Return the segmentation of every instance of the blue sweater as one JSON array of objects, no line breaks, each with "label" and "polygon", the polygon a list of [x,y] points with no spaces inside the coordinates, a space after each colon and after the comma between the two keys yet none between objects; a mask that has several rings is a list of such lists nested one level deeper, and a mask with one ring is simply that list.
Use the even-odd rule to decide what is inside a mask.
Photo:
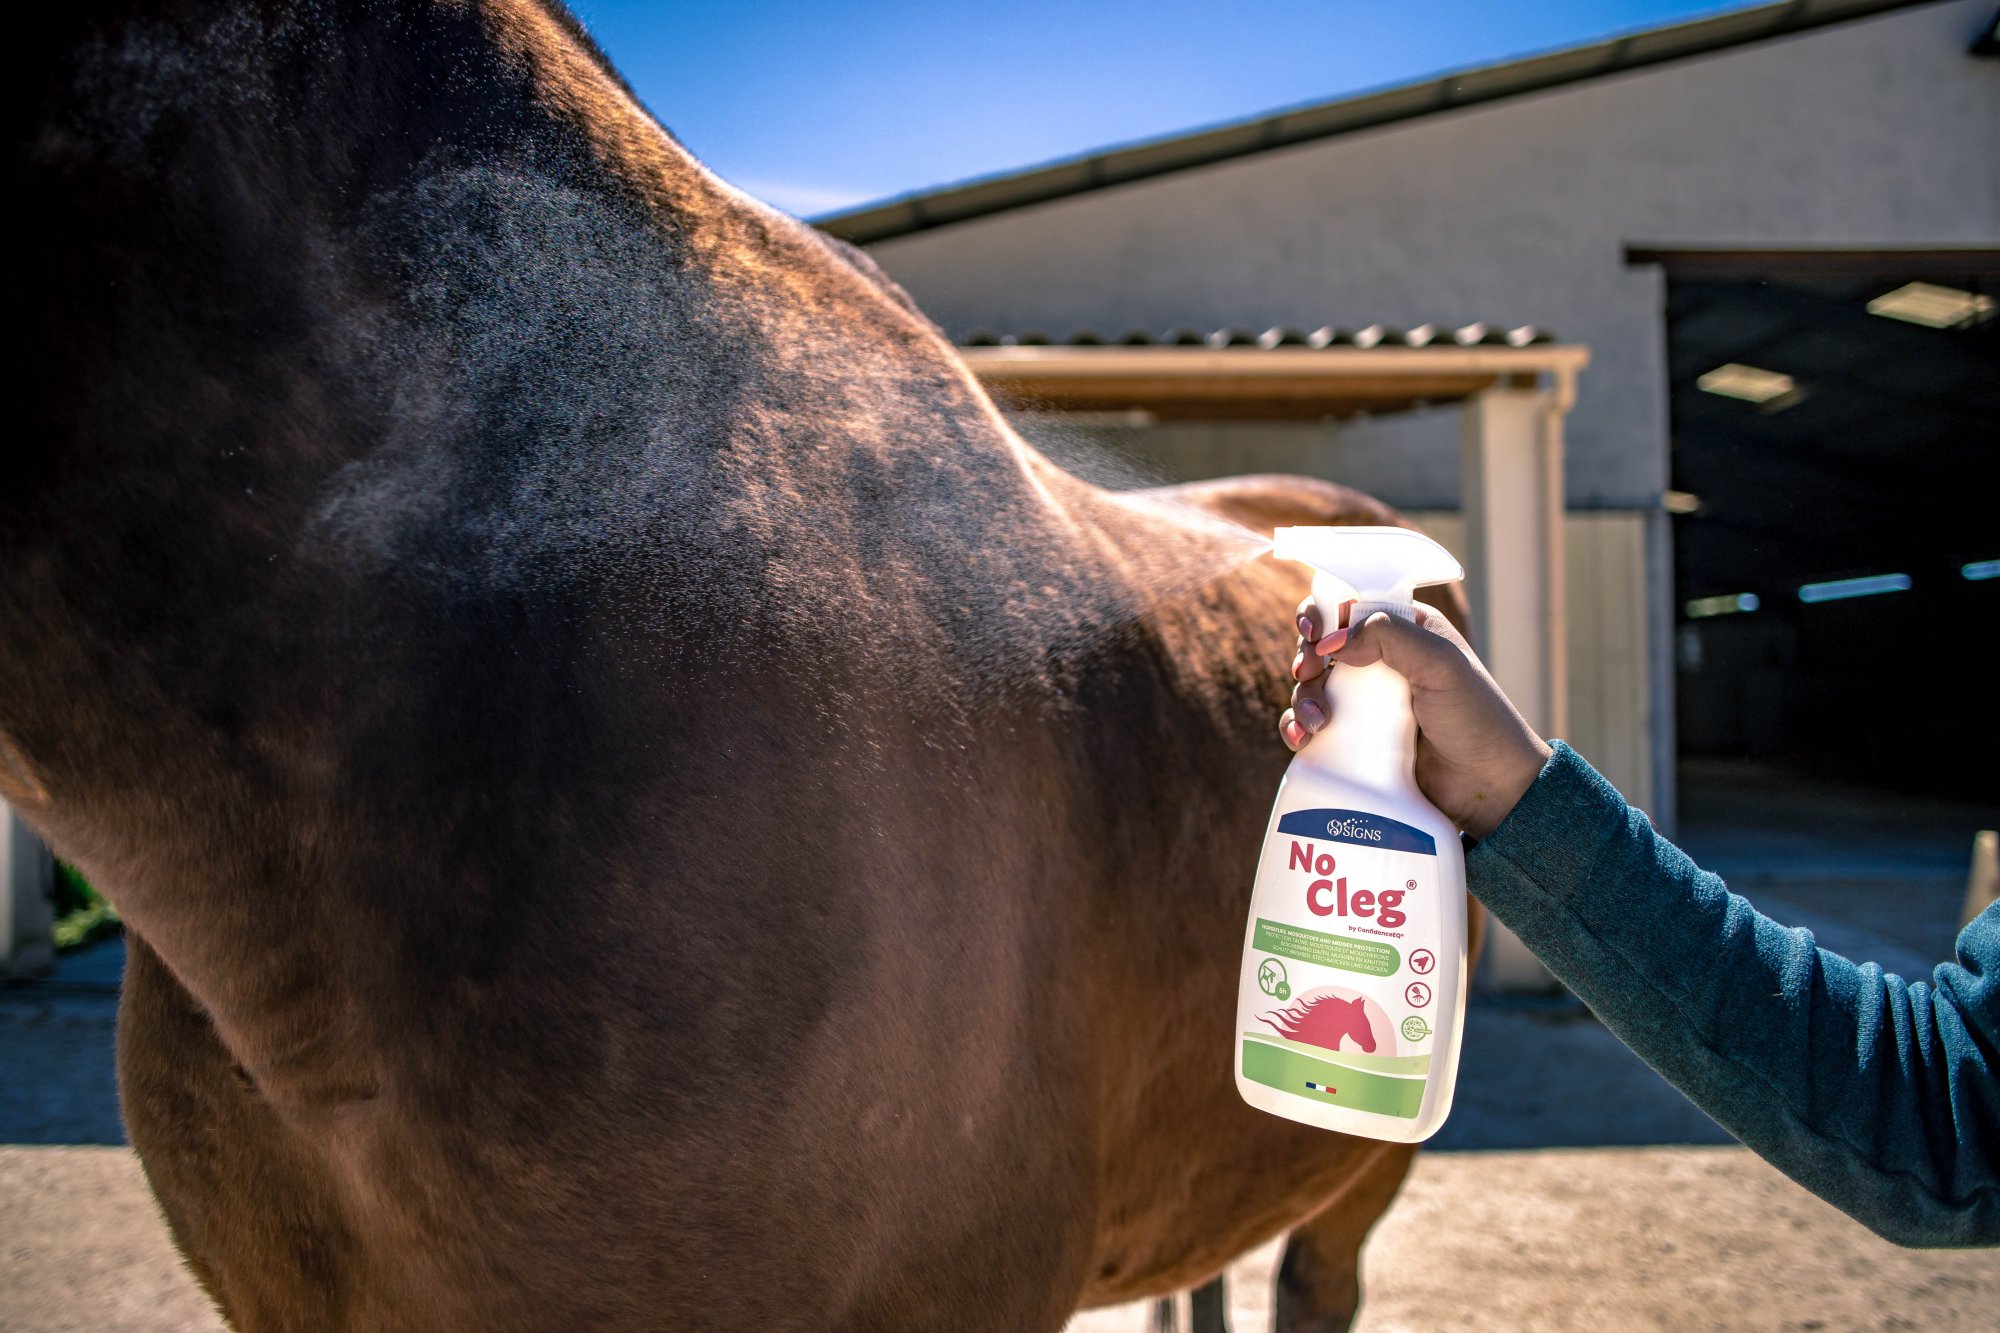
[{"label": "blue sweater", "polygon": [[1771,922],[1667,841],[1580,757],[1560,742],[1538,779],[1498,829],[1466,858],[1470,890],[1629,1046],[1733,1135],[1796,1181],[1892,1241],[1914,1247],[2000,1244],[2000,906],[1991,906],[1959,935],[1956,962],[1937,965],[1928,980],[1909,981],[1817,948],[1810,933]]}]

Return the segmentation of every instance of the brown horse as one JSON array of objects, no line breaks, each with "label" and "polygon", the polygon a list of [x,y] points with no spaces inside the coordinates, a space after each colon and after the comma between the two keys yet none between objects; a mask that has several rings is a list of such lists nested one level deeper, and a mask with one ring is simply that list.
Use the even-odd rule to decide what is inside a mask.
[{"label": "brown horse", "polygon": [[1276,479],[1120,496],[1051,467],[1007,429],[947,343],[864,258],[718,183],[648,117],[567,17],[531,0],[85,3],[25,19],[10,123],[27,333],[12,397],[26,423],[0,474],[0,791],[118,903],[132,930],[118,1057],[127,1126],[189,1266],[240,1329],[1056,1328],[1074,1308],[1188,1286],[1281,1228],[1299,1226],[1281,1285],[1289,1327],[1343,1327],[1356,1302],[1355,1250],[1406,1171],[1410,1151],[1317,1132],[1245,1108],[1230,1084],[1234,973],[1258,836],[1285,754],[1273,735],[1300,582],[1220,522],[1390,521],[1382,506],[1328,485]]}]

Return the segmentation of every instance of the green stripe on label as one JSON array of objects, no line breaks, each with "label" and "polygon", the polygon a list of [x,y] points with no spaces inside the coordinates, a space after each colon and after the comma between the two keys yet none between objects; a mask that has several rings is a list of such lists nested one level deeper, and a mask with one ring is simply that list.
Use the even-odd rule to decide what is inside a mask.
[{"label": "green stripe on label", "polygon": [[1304,1043],[1290,1041],[1268,1032],[1247,1031],[1242,1035],[1248,1039],[1260,1041],[1303,1055],[1370,1072],[1422,1077],[1428,1074],[1432,1057],[1428,1054],[1401,1056],[1387,1056],[1349,1051],[1330,1051]]},{"label": "green stripe on label", "polygon": [[[1315,1101],[1400,1118],[1415,1119],[1421,1107],[1426,1081],[1422,1079],[1390,1077],[1341,1066],[1256,1040],[1245,1040],[1242,1049],[1242,1074],[1246,1079]],[[1308,1087],[1308,1083],[1319,1085],[1319,1090]]]},{"label": "green stripe on label", "polygon": [[1259,918],[1256,923],[1253,944],[1255,949],[1300,961],[1383,978],[1392,975],[1401,967],[1401,956],[1395,947],[1383,943],[1360,940]]}]

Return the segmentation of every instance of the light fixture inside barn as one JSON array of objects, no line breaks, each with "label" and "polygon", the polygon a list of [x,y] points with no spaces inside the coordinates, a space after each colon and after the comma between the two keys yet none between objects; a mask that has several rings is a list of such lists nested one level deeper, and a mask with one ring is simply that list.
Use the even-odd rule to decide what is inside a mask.
[{"label": "light fixture inside barn", "polygon": [[1697,387],[1706,392],[1760,405],[1771,404],[1796,392],[1798,386],[1790,375],[1738,363],[1728,363],[1707,372],[1697,378]]},{"label": "light fixture inside barn", "polygon": [[1729,614],[1758,611],[1762,601],[1756,593],[1746,593],[1708,596],[1690,600],[1685,605],[1685,612],[1690,619],[1700,619]]},{"label": "light fixture inside barn", "polygon": [[1797,591],[1801,602],[1814,603],[1906,591],[1912,586],[1912,579],[1904,573],[1889,573],[1805,584]]},{"label": "light fixture inside barn", "polygon": [[1913,281],[1868,302],[1866,309],[1869,313],[1937,329],[1969,328],[1994,314],[1996,304],[1992,296],[1919,281]]}]

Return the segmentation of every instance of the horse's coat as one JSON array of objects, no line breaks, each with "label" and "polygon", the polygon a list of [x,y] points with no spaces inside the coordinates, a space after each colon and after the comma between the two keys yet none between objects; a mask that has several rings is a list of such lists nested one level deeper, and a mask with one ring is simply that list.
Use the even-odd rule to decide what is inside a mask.
[{"label": "horse's coat", "polygon": [[1273,480],[1114,496],[1054,469],[1005,427],[948,345],[864,257],[729,190],[657,129],[565,17],[526,0],[57,5],[25,22],[11,125],[28,329],[14,396],[23,421],[0,488],[0,791],[116,901],[133,931],[119,1047],[128,1128],[188,1263],[239,1328],[1055,1328],[1073,1307],[1180,1287],[1331,1203],[1285,1265],[1292,1311],[1340,1323],[1352,1309],[1354,1246],[1396,1188],[1409,1154],[1297,1127],[1240,1105],[1228,1074],[1236,952],[1262,818],[1286,755],[1272,736],[1299,578],[1252,554],[1223,522],[1391,521],[1380,505],[1326,484]]}]

